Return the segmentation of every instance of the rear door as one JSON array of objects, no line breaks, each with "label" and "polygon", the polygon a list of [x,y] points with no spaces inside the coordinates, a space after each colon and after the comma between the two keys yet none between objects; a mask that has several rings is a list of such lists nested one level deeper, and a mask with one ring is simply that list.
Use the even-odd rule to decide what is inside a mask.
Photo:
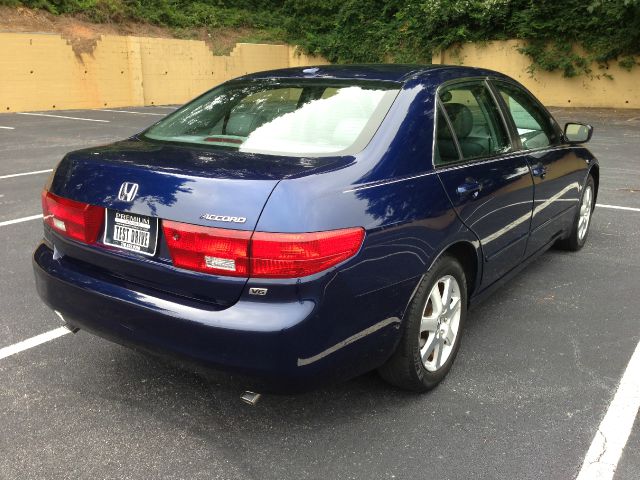
[{"label": "rear door", "polygon": [[534,207],[531,225],[531,232],[526,254],[527,256],[534,253],[555,239],[573,219],[573,214],[580,198],[580,187],[584,178],[586,163],[562,144],[561,132],[546,109],[530,94],[526,90],[511,82],[492,80],[491,82],[498,92],[515,132],[517,147],[525,154],[533,175],[534,185]]},{"label": "rear door", "polygon": [[434,162],[439,177],[459,217],[480,239],[485,262],[482,284],[489,285],[520,262],[524,256],[533,205],[533,183],[530,170],[524,154],[512,152],[512,139],[501,112],[488,84],[483,80],[455,82],[440,89],[437,122],[437,137]]}]

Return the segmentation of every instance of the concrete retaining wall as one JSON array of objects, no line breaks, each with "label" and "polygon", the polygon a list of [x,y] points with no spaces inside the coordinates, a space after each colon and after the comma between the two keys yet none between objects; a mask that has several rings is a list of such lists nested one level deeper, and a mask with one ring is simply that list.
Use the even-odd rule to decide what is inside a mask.
[{"label": "concrete retaining wall", "polygon": [[76,54],[66,40],[56,34],[0,33],[0,112],[63,109],[80,109],[169,104],[180,104],[224,81],[246,73],[277,68],[325,63],[322,59],[298,54],[294,47],[285,45],[237,44],[229,56],[215,56],[203,41],[125,36],[102,36],[91,53]]},{"label": "concrete retaining wall", "polygon": [[[529,58],[516,50],[521,43],[515,40],[489,42],[482,44],[464,44],[459,51],[452,50],[443,52],[432,59],[433,63],[458,64],[488,68],[502,72],[518,80],[534,93],[547,106],[622,108],[640,108],[640,67],[628,71],[612,63],[608,69],[600,70],[596,64],[592,66],[594,79],[584,76],[572,78],[564,78],[560,72],[549,72],[537,71],[533,79],[527,70],[530,64]],[[608,79],[603,73],[614,77]]]},{"label": "concrete retaining wall", "polygon": [[[125,36],[102,36],[91,53],[76,54],[67,41],[57,34],[0,33],[0,112],[64,109],[80,109],[169,104],[180,104],[224,81],[249,72],[287,67],[326,63],[322,58],[299,55],[294,47],[285,45],[237,44],[229,56],[215,56],[203,41]],[[548,106],[640,108],[640,68],[627,71],[613,64],[608,70],[600,71],[594,64],[593,71],[599,78],[581,77],[566,79],[560,73],[537,72],[533,79],[528,72],[529,59],[517,51],[519,41],[512,40],[482,44],[465,44],[458,52],[446,51],[433,57],[433,63],[460,64],[485,67],[506,73],[523,83]],[[611,75],[613,79],[607,78],[603,73]]]}]

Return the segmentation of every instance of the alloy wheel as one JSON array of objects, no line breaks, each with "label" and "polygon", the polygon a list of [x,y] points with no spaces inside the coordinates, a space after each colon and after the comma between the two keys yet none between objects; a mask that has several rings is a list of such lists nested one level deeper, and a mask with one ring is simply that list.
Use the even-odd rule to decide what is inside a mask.
[{"label": "alloy wheel", "polygon": [[592,189],[589,184],[585,189],[582,200],[579,213],[578,228],[578,237],[581,242],[586,235],[588,228],[590,220],[592,209],[592,199],[593,201]]},{"label": "alloy wheel", "polygon": [[453,350],[458,333],[461,313],[461,297],[459,284],[453,276],[447,275],[440,278],[434,285],[427,299],[422,315],[419,338],[420,354],[424,367],[431,372],[435,372],[445,364]]}]

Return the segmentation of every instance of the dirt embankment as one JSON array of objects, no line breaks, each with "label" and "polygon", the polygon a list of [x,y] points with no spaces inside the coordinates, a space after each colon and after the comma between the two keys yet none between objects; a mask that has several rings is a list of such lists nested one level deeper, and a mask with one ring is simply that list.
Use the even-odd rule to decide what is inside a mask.
[{"label": "dirt embankment", "polygon": [[128,35],[149,37],[195,39],[205,41],[209,46],[214,54],[227,54],[237,42],[244,41],[253,34],[251,29],[221,29],[211,30],[204,28],[175,31],[165,27],[144,23],[130,22],[97,24],[88,21],[80,15],[55,15],[42,10],[34,10],[23,7],[14,7],[0,6],[0,32],[23,32],[56,33],[65,38],[72,47],[76,55],[92,52],[101,35]]}]

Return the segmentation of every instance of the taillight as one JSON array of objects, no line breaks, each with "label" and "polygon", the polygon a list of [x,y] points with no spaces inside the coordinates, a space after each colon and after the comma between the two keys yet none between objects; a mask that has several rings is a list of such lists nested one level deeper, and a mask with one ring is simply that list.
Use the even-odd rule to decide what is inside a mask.
[{"label": "taillight", "polygon": [[292,278],[310,275],[327,269],[351,257],[357,253],[364,237],[364,230],[360,228],[352,228],[331,231],[307,233],[277,233],[255,232],[251,241],[251,277],[270,278]]},{"label": "taillight", "polygon": [[181,268],[214,274],[260,278],[293,278],[305,276],[323,271],[355,255],[360,248],[364,237],[364,231],[361,227],[321,232],[303,233],[285,233],[251,232],[204,227],[164,220],[163,225],[164,232],[174,265]]},{"label": "taillight", "polygon": [[101,228],[104,217],[104,209],[99,207],[57,196],[45,190],[42,193],[42,199],[43,217],[44,221],[56,231],[66,236],[85,243],[93,243],[96,241]]},{"label": "taillight", "polygon": [[174,265],[178,267],[202,272],[236,276],[248,276],[249,270],[248,251],[251,232],[211,228],[164,220],[163,225],[164,233]]}]

